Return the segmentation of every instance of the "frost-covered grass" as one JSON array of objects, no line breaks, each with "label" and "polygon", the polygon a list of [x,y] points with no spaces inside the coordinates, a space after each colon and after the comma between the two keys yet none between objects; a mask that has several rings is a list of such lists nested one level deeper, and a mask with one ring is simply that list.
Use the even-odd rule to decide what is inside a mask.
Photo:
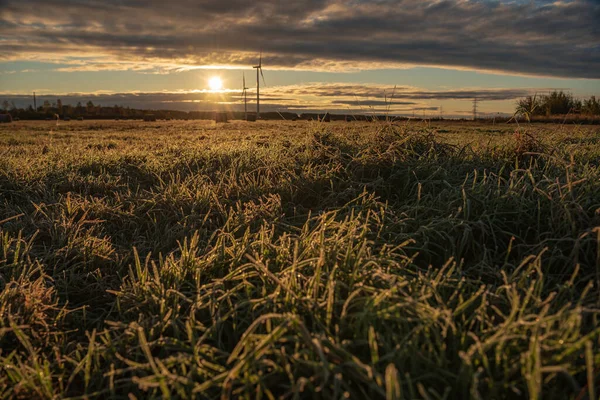
[{"label": "frost-covered grass", "polygon": [[600,369],[600,129],[555,126],[475,126],[455,123],[435,124],[284,123],[130,122],[71,122],[63,124],[18,122],[0,126],[0,396],[23,398],[325,398],[441,398],[597,398]]}]

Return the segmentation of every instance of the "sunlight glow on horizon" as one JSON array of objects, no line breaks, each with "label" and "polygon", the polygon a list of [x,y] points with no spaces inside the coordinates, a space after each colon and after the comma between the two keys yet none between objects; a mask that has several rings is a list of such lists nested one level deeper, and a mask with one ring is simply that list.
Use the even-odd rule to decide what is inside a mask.
[{"label": "sunlight glow on horizon", "polygon": [[211,91],[221,91],[223,88],[223,83],[222,79],[218,76],[213,76],[209,79],[208,84]]}]

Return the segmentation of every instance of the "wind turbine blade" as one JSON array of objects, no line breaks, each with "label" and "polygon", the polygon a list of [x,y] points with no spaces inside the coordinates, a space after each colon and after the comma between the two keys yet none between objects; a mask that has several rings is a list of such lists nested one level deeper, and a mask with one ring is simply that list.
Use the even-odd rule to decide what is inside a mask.
[{"label": "wind turbine blade", "polygon": [[243,85],[244,91],[246,87],[245,74],[245,73],[243,73]]},{"label": "wind turbine blade", "polygon": [[262,49],[260,52],[259,63],[259,67],[263,66],[262,65]]},{"label": "wind turbine blade", "polygon": [[260,73],[263,81],[263,85],[266,86],[266,84],[262,68],[260,68]]}]

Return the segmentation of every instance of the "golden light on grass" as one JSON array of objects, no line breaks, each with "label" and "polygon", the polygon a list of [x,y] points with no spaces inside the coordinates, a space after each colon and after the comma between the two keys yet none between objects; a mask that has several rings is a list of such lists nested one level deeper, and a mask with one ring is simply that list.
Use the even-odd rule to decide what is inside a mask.
[{"label": "golden light on grass", "polygon": [[221,78],[217,76],[214,76],[209,79],[208,84],[211,91],[219,91],[223,89],[223,82]]}]

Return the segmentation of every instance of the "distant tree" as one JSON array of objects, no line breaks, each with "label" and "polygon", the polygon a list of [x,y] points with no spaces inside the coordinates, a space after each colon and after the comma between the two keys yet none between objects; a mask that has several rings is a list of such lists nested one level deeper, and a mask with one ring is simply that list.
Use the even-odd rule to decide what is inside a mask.
[{"label": "distant tree", "polygon": [[86,105],[87,111],[88,114],[92,113],[92,112],[94,109],[94,105],[92,101],[90,101],[92,100],[88,101]]},{"label": "distant tree", "polygon": [[51,106],[50,102],[48,100],[44,100],[42,107],[44,112],[46,113],[50,110]]},{"label": "distant tree", "polygon": [[8,100],[4,100],[2,103],[3,110],[6,112],[8,112],[8,111],[10,104]]},{"label": "distant tree", "polygon": [[583,106],[582,105],[582,101],[579,99],[573,99],[571,110],[575,113],[581,113],[582,111]]},{"label": "distant tree", "polygon": [[575,98],[571,94],[560,91],[555,91],[547,95],[539,96],[528,96],[517,101],[516,108],[516,114],[525,116],[528,120],[535,115],[544,115],[548,116],[557,115],[564,115],[572,113],[590,113],[590,109],[594,108],[593,103],[585,102]]},{"label": "distant tree", "polygon": [[542,101],[542,106],[547,116],[556,115],[563,115],[568,114],[573,111],[576,107],[576,105],[572,95],[565,93],[562,91],[555,91],[546,96],[543,96]]},{"label": "distant tree", "polygon": [[582,113],[590,115],[600,115],[600,103],[596,98],[595,96],[591,96],[590,99],[584,101],[583,104],[582,109]]}]

